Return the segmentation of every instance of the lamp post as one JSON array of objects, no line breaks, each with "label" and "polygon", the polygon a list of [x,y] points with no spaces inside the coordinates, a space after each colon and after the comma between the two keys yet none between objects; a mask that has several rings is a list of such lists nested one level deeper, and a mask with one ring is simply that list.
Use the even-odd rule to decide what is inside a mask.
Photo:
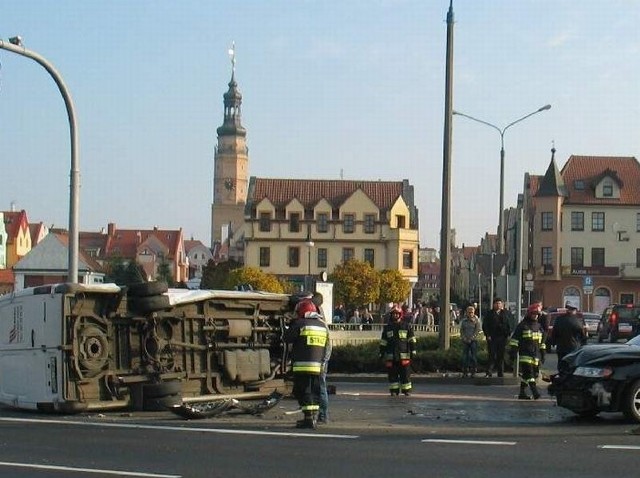
[{"label": "lamp post", "polygon": [[307,275],[305,279],[305,290],[310,291],[311,291],[312,287],[311,280],[311,260],[312,250],[315,245],[315,243],[310,239],[308,239],[305,244],[307,246],[308,250],[308,264]]},{"label": "lamp post", "polygon": [[79,188],[78,145],[77,130],[74,106],[69,92],[62,78],[53,65],[40,55],[27,49],[23,46],[21,37],[17,36],[9,39],[9,44],[0,39],[0,48],[32,59],[44,67],[54,80],[64,100],[67,112],[70,130],[71,150],[70,191],[69,222],[69,236],[68,267],[67,280],[73,283],[78,283],[78,269],[79,237],[78,229],[79,213]]},{"label": "lamp post", "polygon": [[505,251],[504,243],[503,230],[504,193],[504,171],[505,161],[504,138],[505,132],[512,126],[536,114],[550,109],[552,105],[548,104],[510,123],[502,129],[495,125],[488,122],[454,110],[453,114],[467,118],[474,121],[488,126],[496,130],[500,135],[501,142],[500,159],[500,203],[498,229],[498,252],[503,255]]}]

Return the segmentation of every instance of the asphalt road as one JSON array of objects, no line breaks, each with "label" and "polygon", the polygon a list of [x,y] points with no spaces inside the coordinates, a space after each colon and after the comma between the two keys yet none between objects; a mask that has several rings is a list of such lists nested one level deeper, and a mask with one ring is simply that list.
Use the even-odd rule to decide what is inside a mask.
[{"label": "asphalt road", "polygon": [[72,416],[28,414],[6,409],[0,411],[0,477],[108,477],[119,476],[158,477],[348,477],[409,476],[449,477],[600,477],[605,476],[636,477],[640,458],[640,424],[626,422],[621,415],[608,414],[592,419],[579,419],[559,407],[546,395],[538,401],[516,400],[517,384],[497,385],[495,380],[449,380],[448,384],[420,378],[411,397],[388,397],[385,382],[373,379],[362,383],[335,381],[338,394],[331,396],[331,422],[315,431],[296,430],[293,423],[300,417],[294,400],[284,400],[263,416],[230,415],[204,420],[186,421],[168,412],[91,414]]}]

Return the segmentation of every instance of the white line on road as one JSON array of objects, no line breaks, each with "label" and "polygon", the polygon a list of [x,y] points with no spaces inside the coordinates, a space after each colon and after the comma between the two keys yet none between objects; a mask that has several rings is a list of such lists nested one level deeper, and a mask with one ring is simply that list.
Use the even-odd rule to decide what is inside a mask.
[{"label": "white line on road", "polygon": [[48,465],[41,465],[25,463],[0,462],[0,466],[20,468],[24,468],[39,469],[61,471],[76,473],[89,473],[96,474],[137,477],[150,478],[181,478],[182,475],[178,475],[158,474],[152,473],[132,472],[115,470],[103,469],[81,468],[75,467]]},{"label": "white line on road", "polygon": [[112,423],[85,422],[45,419],[29,419],[4,417],[0,418],[0,422],[14,422],[25,423],[52,424],[114,428],[153,430],[178,431],[183,432],[192,432],[245,435],[270,436],[300,437],[305,438],[323,438],[346,439],[356,439],[360,436],[354,435],[346,435],[319,433],[310,432],[306,433],[292,432],[279,432],[248,430],[223,429],[207,428],[163,426],[132,424]]},{"label": "white line on road", "polygon": [[605,449],[610,449],[629,450],[640,450],[640,446],[628,445],[599,445],[598,448]]},{"label": "white line on road", "polygon": [[457,444],[462,444],[485,445],[494,445],[509,446],[513,446],[517,444],[517,442],[495,441],[487,441],[465,440],[441,439],[425,439],[421,442],[428,443],[434,443]]}]

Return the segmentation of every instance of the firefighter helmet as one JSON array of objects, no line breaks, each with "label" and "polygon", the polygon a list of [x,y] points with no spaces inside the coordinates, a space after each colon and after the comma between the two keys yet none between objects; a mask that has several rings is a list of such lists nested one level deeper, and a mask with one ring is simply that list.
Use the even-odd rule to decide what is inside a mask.
[{"label": "firefighter helmet", "polygon": [[304,318],[307,313],[317,312],[317,308],[315,304],[309,299],[303,299],[296,305],[295,309],[295,313],[298,318]]}]

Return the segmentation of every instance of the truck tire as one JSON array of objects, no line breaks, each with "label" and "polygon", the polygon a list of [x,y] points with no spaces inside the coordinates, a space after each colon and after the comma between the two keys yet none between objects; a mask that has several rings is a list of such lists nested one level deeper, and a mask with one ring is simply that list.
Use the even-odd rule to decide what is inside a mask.
[{"label": "truck tire", "polygon": [[182,383],[178,380],[174,380],[170,381],[154,384],[145,384],[143,387],[143,395],[144,399],[151,398],[157,398],[177,394],[181,394],[182,390]]},{"label": "truck tire", "polygon": [[171,305],[168,296],[160,295],[152,295],[154,296],[136,297],[131,297],[129,300],[129,307],[130,309],[143,314],[148,313],[165,310],[171,308]]},{"label": "truck tire", "polygon": [[128,287],[128,295],[131,297],[145,297],[164,294],[168,290],[168,286],[166,282],[160,281],[153,281],[149,282],[145,282],[130,284]]}]

